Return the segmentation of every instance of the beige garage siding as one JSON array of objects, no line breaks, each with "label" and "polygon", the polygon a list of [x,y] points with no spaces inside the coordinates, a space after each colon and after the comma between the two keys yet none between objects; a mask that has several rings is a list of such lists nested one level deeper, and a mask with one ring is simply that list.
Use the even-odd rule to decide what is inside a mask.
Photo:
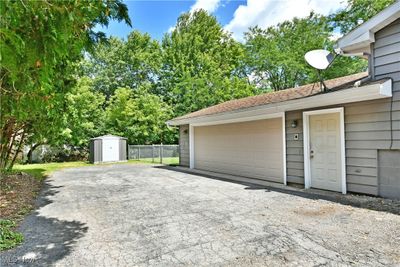
[{"label": "beige garage siding", "polygon": [[219,125],[194,127],[194,166],[196,169],[205,170],[229,174],[283,183],[283,153],[282,120],[280,117],[275,119],[261,120],[248,122],[225,124]]}]

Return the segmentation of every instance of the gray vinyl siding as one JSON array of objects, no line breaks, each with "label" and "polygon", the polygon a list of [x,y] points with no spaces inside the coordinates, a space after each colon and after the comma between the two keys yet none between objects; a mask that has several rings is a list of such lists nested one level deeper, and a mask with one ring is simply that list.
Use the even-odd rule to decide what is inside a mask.
[{"label": "gray vinyl siding", "polygon": [[[287,182],[290,183],[304,184],[304,167],[303,144],[303,130],[302,111],[294,111],[292,112],[288,112],[285,114],[286,126],[285,124],[286,136],[286,150],[287,172]],[[297,122],[297,127],[292,129],[291,124],[295,119]],[[298,134],[299,136],[298,141],[294,140],[294,135]]]},{"label": "gray vinyl siding", "polygon": [[[391,128],[392,126],[393,141],[392,150],[400,149],[400,21],[399,19],[394,22],[375,34],[376,41],[372,46],[372,62],[370,71],[374,79],[391,78],[393,83],[393,98],[353,103],[343,105],[345,116],[345,132],[347,187],[348,191],[353,192],[378,195],[378,151],[389,149],[391,144]],[[287,178],[288,182],[304,184],[303,151],[302,120],[302,111],[286,112],[287,171]],[[291,128],[291,121],[297,120],[298,124],[297,128]],[[299,133],[299,141],[293,141],[293,133]],[[392,114],[392,123],[389,121]]]},{"label": "gray vinyl siding", "polygon": [[[386,111],[380,111],[390,116],[390,105],[392,108],[392,124],[387,120],[380,123],[379,127],[374,128],[378,131],[370,135],[376,136],[377,144],[376,159],[375,163],[376,167],[378,190],[379,195],[387,197],[395,197],[400,198],[400,170],[398,165],[400,152],[400,18],[375,34],[375,42],[372,46],[373,67],[372,74],[375,79],[379,79],[387,77],[391,78],[393,83],[393,95],[392,99],[388,100],[386,104]],[[390,151],[390,126],[392,127],[393,143]]]},{"label": "gray vinyl siding", "polygon": [[179,128],[179,162],[181,166],[189,167],[189,159],[190,155],[189,150],[189,125],[181,125]]},{"label": "gray vinyl siding", "polygon": [[[383,99],[381,100],[368,101],[339,105],[344,108],[345,120],[345,133],[347,188],[349,192],[353,192],[378,195],[378,149],[388,149],[390,145],[390,100]],[[304,184],[304,169],[302,111],[292,111],[286,113],[287,174],[287,181],[290,183]],[[399,148],[400,134],[400,116],[393,124],[393,148]],[[298,124],[297,128],[292,128],[291,124],[293,120],[297,120]],[[294,141],[294,134],[299,134],[299,141]],[[338,106],[331,106],[326,108],[340,107]],[[392,118],[396,118],[394,114]]]},{"label": "gray vinyl siding", "polygon": [[125,139],[120,139],[119,148],[119,160],[123,161],[127,160],[127,140]]},{"label": "gray vinyl siding", "polygon": [[89,161],[90,163],[94,163],[94,142],[95,141],[91,140],[89,142]]}]

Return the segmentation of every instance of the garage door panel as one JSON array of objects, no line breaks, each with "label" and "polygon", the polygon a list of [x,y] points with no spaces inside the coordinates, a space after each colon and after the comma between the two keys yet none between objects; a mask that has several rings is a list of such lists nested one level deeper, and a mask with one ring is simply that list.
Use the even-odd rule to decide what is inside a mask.
[{"label": "garage door panel", "polygon": [[272,181],[283,182],[283,164],[282,121],[280,117],[276,119],[263,120],[248,122],[209,126],[195,127],[194,138],[194,150],[195,168],[205,170],[230,174]]}]

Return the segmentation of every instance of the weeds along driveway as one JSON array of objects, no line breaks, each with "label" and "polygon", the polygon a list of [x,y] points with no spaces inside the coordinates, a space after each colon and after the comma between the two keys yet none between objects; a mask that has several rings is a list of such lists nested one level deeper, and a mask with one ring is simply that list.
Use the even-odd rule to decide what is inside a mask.
[{"label": "weeds along driveway", "polygon": [[359,208],[319,199],[313,199],[303,196],[212,179],[145,165],[132,165],[126,164],[67,169],[57,172],[47,181],[47,186],[39,198],[38,209],[24,220],[20,228],[27,239],[21,247],[0,254],[2,266],[12,265],[43,266],[185,266],[191,265],[288,266],[342,265],[379,266],[400,264],[400,215],[392,213]]}]

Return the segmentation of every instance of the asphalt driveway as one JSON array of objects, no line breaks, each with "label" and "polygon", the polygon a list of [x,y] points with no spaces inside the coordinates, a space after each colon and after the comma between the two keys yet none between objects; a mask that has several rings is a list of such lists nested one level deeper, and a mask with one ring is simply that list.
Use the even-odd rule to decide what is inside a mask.
[{"label": "asphalt driveway", "polygon": [[38,209],[25,219],[20,227],[26,239],[22,246],[0,254],[1,265],[52,266],[197,266],[202,265],[239,266],[297,266],[334,265],[383,266],[400,264],[400,216],[394,212],[377,211],[291,193],[218,180],[145,165],[132,165],[126,164],[89,167],[63,170],[56,173],[47,181],[47,186],[39,198]]}]

